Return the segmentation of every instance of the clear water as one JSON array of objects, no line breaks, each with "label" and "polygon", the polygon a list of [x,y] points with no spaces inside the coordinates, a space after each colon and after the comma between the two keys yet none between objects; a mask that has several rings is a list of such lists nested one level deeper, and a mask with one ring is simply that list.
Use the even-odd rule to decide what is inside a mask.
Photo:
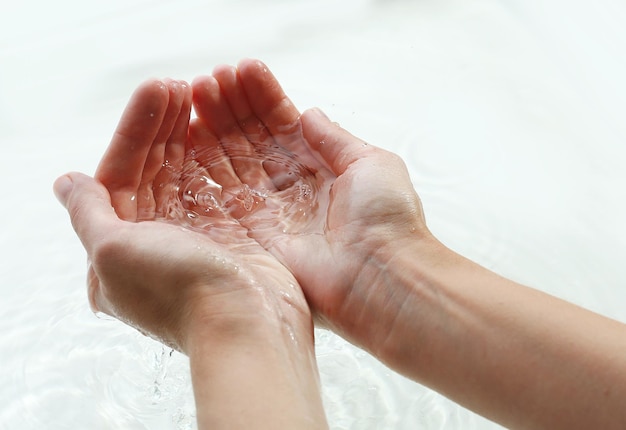
[{"label": "clear water", "polygon": [[[97,318],[89,311],[84,284],[86,257],[50,187],[55,177],[66,170],[93,172],[130,94],[140,81],[152,76],[170,76],[189,80],[222,62],[232,63],[245,56],[266,60],[299,108],[318,106],[348,130],[370,142],[399,153],[406,160],[432,230],[447,245],[499,273],[626,322],[625,214],[626,114],[626,6],[619,0],[530,2],[514,0],[444,1],[368,0],[177,1],[150,0],[94,2],[33,0],[13,3],[0,16],[0,171],[3,187],[0,238],[0,429],[194,429],[194,412],[186,359],[113,320]],[[317,331],[317,351],[327,413],[333,429],[492,429],[498,427],[421,386],[397,375],[329,332]]]},{"label": "clear water", "polygon": [[[259,137],[245,142],[224,142],[217,146],[210,146],[191,150],[187,153],[181,170],[166,161],[152,185],[153,193],[157,197],[156,218],[201,230],[228,229],[229,220],[234,219],[253,230],[255,234],[270,237],[279,229],[279,233],[298,234],[308,234],[323,233],[322,214],[326,212],[329,201],[329,192],[334,176],[329,169],[314,170],[306,157],[313,157],[302,144],[297,147],[302,154],[295,153],[287,149],[303,138],[300,130],[297,126],[292,132],[279,134],[263,139]],[[146,214],[138,214],[140,218],[151,219],[155,214],[151,212]]]}]

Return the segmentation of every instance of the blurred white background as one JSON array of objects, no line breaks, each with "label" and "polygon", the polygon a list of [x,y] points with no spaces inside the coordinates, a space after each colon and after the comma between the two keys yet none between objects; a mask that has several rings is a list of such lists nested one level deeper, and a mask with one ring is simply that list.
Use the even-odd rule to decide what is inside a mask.
[{"label": "blurred white background", "polygon": [[[4,153],[0,160],[2,184],[0,298],[0,429],[187,429],[196,428],[186,360],[115,321],[96,318],[88,309],[84,284],[86,257],[50,187],[55,178],[69,169],[92,174],[132,90],[145,78],[170,76],[190,80],[221,63],[236,63],[241,57],[259,57],[269,65],[299,108],[319,106],[335,121],[371,143],[402,154],[423,202],[430,228],[446,245],[503,275],[626,322],[626,231],[624,227],[626,170],[626,4],[616,0],[583,1],[457,0],[321,0],[219,1],[113,0],[98,2],[28,0],[4,5],[0,18],[0,140]],[[318,357],[329,421],[334,429],[490,429],[498,427],[417,384],[405,380],[328,332],[318,331]]]}]

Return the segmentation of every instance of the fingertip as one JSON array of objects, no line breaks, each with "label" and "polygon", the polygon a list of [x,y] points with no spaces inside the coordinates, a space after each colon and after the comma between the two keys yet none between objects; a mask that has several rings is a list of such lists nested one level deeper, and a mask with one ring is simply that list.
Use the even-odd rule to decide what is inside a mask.
[{"label": "fingertip", "polygon": [[213,80],[213,77],[210,75],[199,75],[201,76],[197,76],[191,81],[191,86],[194,91],[200,90],[209,86],[209,82]]},{"label": "fingertip", "polygon": [[212,76],[214,76],[219,82],[219,76],[229,75],[234,74],[236,74],[237,69],[234,66],[225,64],[221,64],[216,66],[215,66],[212,72]]},{"label": "fingertip", "polygon": [[190,91],[191,87],[190,83],[188,81],[184,80],[179,80],[180,84],[184,92]]},{"label": "fingertip", "polygon": [[167,82],[173,80],[169,78],[164,79],[154,78],[149,78],[144,81],[137,87],[136,92],[142,92],[146,91],[167,94]]},{"label": "fingertip", "polygon": [[193,93],[192,85],[188,82],[184,80],[182,80],[181,82],[180,80],[182,90],[184,95],[184,102],[189,105],[190,110]]},{"label": "fingertip", "polygon": [[181,93],[181,88],[180,81],[169,78],[167,78],[163,80],[163,81],[166,86],[169,93],[170,98],[174,97],[178,94]]},{"label": "fingertip", "polygon": [[303,136],[313,150],[318,151],[321,156],[331,167],[335,174],[341,174],[355,161],[371,154],[374,148],[344,129],[338,124],[329,119],[320,108],[312,108],[304,112],[300,118]]},{"label": "fingertip", "polygon": [[249,90],[256,86],[261,87],[266,87],[272,91],[278,91],[277,95],[284,96],[282,93],[282,89],[276,78],[276,77],[266,64],[259,60],[255,59],[243,59],[238,63],[237,68],[238,74],[244,86]]},{"label": "fingertip", "polygon": [[164,80],[156,78],[151,78],[146,80],[137,87],[132,96],[131,99],[136,100],[140,100],[143,105],[151,107],[154,110],[159,110],[164,108],[168,104],[170,89],[168,88],[168,84],[172,79]]},{"label": "fingertip", "polygon": [[330,118],[319,108],[315,107],[305,110],[300,117],[303,129],[303,132],[308,141],[315,146],[323,143],[324,138],[334,131],[335,129],[340,128],[337,123],[331,121]]},{"label": "fingertip", "polygon": [[63,175],[56,179],[53,185],[53,191],[56,197],[63,206],[67,208],[67,204],[70,195],[74,186],[74,183],[71,177],[70,173]]},{"label": "fingertip", "polygon": [[314,107],[305,111],[302,115],[303,116],[313,116],[317,118],[318,120],[322,120],[327,122],[331,122],[330,118],[318,107]]},{"label": "fingertip", "polygon": [[53,190],[56,197],[64,206],[68,207],[68,203],[73,193],[77,192],[79,189],[83,189],[86,185],[92,182],[97,183],[94,179],[89,176],[79,172],[69,172],[56,179],[53,185]]},{"label": "fingertip", "polygon": [[120,219],[111,205],[110,194],[104,185],[90,176],[76,172],[72,172],[58,178],[54,185],[54,190],[59,199],[68,211],[73,228],[89,253],[93,242],[102,237],[102,233],[113,231]]},{"label": "fingertip", "polygon": [[191,93],[191,88],[188,82],[184,80],[176,80],[169,78],[165,78],[163,82],[167,89],[169,93],[170,98],[175,97],[179,95],[184,99],[187,93]]},{"label": "fingertip", "polygon": [[240,72],[249,70],[253,69],[260,70],[266,73],[270,71],[269,70],[265,63],[260,60],[252,58],[243,58],[238,62],[237,68]]}]

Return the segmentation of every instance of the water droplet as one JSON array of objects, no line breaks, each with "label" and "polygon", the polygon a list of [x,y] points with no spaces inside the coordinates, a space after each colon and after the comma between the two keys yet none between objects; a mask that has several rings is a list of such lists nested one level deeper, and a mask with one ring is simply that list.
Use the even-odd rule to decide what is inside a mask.
[{"label": "water droplet", "polygon": [[220,205],[214,195],[210,193],[200,193],[196,195],[195,201],[197,205],[203,207],[205,212],[207,213],[213,210],[218,210]]},{"label": "water droplet", "polygon": [[237,200],[239,200],[242,206],[246,211],[250,212],[253,208],[255,201],[252,192],[250,188],[247,184],[243,184],[241,191],[237,195]]},{"label": "water droplet", "polygon": [[308,201],[311,197],[312,193],[312,191],[311,187],[307,184],[300,184],[297,188],[297,192],[296,201],[299,202],[304,202]]}]

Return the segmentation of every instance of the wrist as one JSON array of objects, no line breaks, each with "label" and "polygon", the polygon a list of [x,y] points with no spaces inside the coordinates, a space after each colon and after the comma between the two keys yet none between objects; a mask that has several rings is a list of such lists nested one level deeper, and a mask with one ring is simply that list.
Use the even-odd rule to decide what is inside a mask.
[{"label": "wrist", "polygon": [[415,354],[415,349],[423,346],[422,326],[421,321],[428,316],[429,307],[436,299],[437,280],[430,269],[435,266],[443,264],[455,255],[427,231],[409,233],[400,239],[386,241],[373,249],[377,250],[369,255],[356,280],[354,289],[360,296],[361,317],[347,330],[354,334],[353,341],[393,368],[398,370],[397,357],[407,356],[407,352],[401,349],[409,346],[412,350],[411,355]]},{"label": "wrist", "polygon": [[233,345],[251,345],[266,343],[268,339],[283,343],[285,347],[291,347],[294,343],[301,346],[313,344],[313,325],[309,310],[304,299],[287,301],[288,294],[272,294],[277,291],[283,291],[280,286],[259,286],[252,282],[247,282],[237,287],[230,286],[222,291],[188,299],[190,304],[183,322],[180,335],[182,351],[191,357],[194,348],[202,347],[213,344],[218,345],[226,344]]},{"label": "wrist", "polygon": [[229,308],[215,313],[216,308],[220,308],[219,297],[195,310],[187,329],[185,352],[189,355],[199,428],[269,428],[301,428],[322,429],[326,427],[314,350],[313,329],[311,318],[293,311],[293,306],[277,303],[274,297],[267,298],[258,288],[243,293],[234,304],[229,300]]}]

